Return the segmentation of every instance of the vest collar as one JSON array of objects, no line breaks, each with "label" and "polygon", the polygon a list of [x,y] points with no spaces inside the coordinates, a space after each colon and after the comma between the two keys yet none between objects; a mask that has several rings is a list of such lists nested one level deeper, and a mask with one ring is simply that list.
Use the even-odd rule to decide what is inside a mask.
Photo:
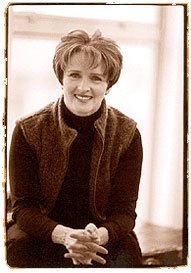
[{"label": "vest collar", "polygon": [[[70,136],[71,132],[73,135],[76,135],[76,130],[69,127],[67,125],[64,121],[64,115],[63,111],[64,103],[63,94],[57,101],[55,105],[54,103],[53,113],[54,119],[58,119],[57,120],[61,134],[66,136],[67,131]],[[103,99],[101,107],[101,113],[100,117],[96,120],[94,124],[95,128],[101,136],[103,140],[105,136],[105,134],[106,126],[108,113],[105,99]]]}]

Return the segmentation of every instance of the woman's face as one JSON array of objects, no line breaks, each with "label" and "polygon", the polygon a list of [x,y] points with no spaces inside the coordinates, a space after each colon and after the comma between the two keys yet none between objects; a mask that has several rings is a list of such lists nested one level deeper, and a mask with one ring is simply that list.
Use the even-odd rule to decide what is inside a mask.
[{"label": "woman's face", "polygon": [[70,60],[64,72],[63,81],[63,86],[64,100],[67,107],[73,114],[80,116],[88,116],[96,112],[100,108],[102,101],[104,97],[109,91],[107,88],[108,84],[106,80],[106,76],[104,76],[104,67],[102,62],[95,68],[90,68],[89,63],[85,54],[80,52],[73,55]]}]

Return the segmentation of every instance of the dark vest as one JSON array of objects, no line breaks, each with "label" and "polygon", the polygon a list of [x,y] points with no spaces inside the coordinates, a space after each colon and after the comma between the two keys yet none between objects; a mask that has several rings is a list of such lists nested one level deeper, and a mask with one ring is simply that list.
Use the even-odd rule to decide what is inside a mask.
[{"label": "dark vest", "polygon": [[[41,110],[30,116],[19,121],[24,134],[27,141],[36,154],[39,165],[39,177],[43,198],[43,202],[41,208],[42,213],[47,214],[50,212],[54,205],[62,185],[63,179],[66,173],[68,164],[70,147],[77,135],[77,131],[68,127],[65,123],[62,110],[63,104],[63,97],[61,97],[55,102],[50,104]],[[110,192],[112,177],[113,179],[121,155],[127,150],[134,135],[136,128],[136,122],[129,118],[113,107],[107,107],[104,101],[100,118],[95,121],[95,132],[92,155],[90,174],[89,203],[92,214],[100,221],[105,220],[106,207]]]}]

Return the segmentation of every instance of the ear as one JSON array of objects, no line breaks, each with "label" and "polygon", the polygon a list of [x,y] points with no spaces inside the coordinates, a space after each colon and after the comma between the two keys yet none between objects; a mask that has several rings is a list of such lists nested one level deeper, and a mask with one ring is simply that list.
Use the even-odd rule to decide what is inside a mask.
[{"label": "ear", "polygon": [[110,88],[106,90],[105,95],[106,95],[110,92],[111,88]]}]

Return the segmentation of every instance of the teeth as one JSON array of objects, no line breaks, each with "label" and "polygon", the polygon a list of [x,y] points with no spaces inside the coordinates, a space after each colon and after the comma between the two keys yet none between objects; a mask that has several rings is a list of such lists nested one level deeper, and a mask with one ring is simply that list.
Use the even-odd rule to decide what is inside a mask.
[{"label": "teeth", "polygon": [[92,98],[91,96],[85,96],[75,95],[76,97],[77,98],[81,100],[88,100]]}]

